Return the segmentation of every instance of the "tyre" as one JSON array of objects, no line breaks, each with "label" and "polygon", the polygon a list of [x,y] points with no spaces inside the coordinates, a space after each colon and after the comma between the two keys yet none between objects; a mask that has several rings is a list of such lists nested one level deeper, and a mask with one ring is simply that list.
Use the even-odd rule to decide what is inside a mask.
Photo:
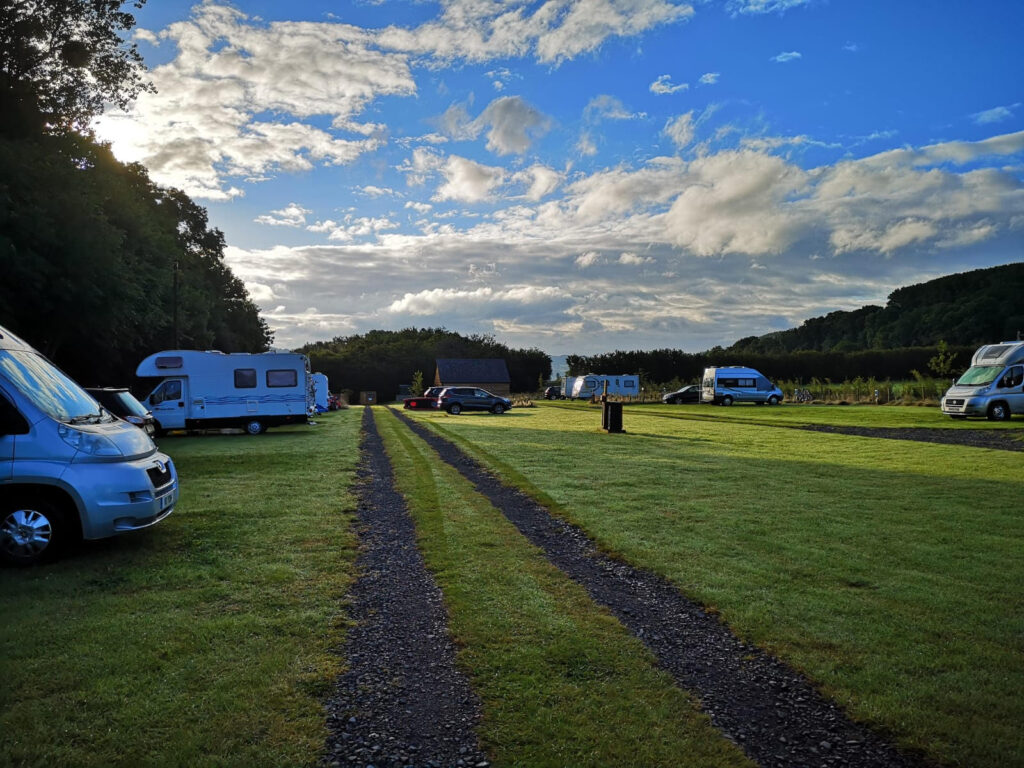
[{"label": "tyre", "polygon": [[264,425],[258,420],[251,420],[246,423],[245,428],[246,432],[251,435],[259,435],[265,431]]},{"label": "tyre", "polygon": [[497,403],[492,406],[491,411],[495,414],[499,415],[503,414],[505,410],[505,406],[501,403]]},{"label": "tyre", "polygon": [[996,421],[1004,421],[1009,419],[1011,415],[1010,411],[1006,403],[998,401],[991,404],[988,410],[988,419]]},{"label": "tyre", "polygon": [[724,396],[721,401],[721,405],[726,406],[731,406],[733,402],[733,398],[730,396]]},{"label": "tyre", "polygon": [[773,406],[778,405],[779,403],[779,399],[777,396],[773,395],[769,397],[768,401],[768,405]]},{"label": "tyre", "polygon": [[458,403],[452,403],[448,408],[448,413],[452,415],[459,415],[462,411],[462,406]]},{"label": "tyre", "polygon": [[45,562],[54,558],[72,537],[72,527],[68,517],[62,508],[51,501],[43,499],[16,499],[0,504],[0,560],[16,565],[25,566]]}]

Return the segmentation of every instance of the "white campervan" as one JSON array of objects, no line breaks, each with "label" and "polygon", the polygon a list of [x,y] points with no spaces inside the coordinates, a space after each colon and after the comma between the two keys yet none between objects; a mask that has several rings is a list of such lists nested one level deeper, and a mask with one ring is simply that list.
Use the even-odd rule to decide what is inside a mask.
[{"label": "white campervan", "polygon": [[178,479],[172,459],[159,452],[146,432],[106,411],[82,388],[21,339],[0,326],[0,560],[24,566],[51,558],[65,545],[78,538],[98,539],[151,526],[170,515],[178,498]]},{"label": "white campervan", "polygon": [[993,420],[1008,420],[1012,414],[1024,414],[1024,341],[1012,341],[982,346],[973,354],[971,367],[947,390],[941,401],[941,411],[953,418],[965,418],[969,416],[986,417]]},{"label": "white campervan", "polygon": [[729,406],[734,403],[749,402],[760,404],[778,405],[784,397],[782,391],[757,370],[741,366],[722,366],[705,368],[702,381],[701,402]]},{"label": "white campervan", "polygon": [[314,396],[308,358],[301,354],[281,352],[228,354],[217,351],[172,350],[155,353],[144,359],[136,369],[138,377],[160,377],[160,381],[143,402],[158,422],[158,434],[174,429],[240,428],[255,436],[270,427],[306,422],[314,407]]}]

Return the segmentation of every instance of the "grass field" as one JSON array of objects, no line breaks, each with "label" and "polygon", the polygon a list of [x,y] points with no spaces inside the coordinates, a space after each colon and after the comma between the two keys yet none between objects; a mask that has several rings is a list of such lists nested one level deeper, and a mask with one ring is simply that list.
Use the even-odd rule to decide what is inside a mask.
[{"label": "grass field", "polygon": [[353,539],[349,529],[360,412],[342,411],[322,418],[319,426],[272,430],[257,438],[242,435],[165,438],[160,446],[177,462],[182,496],[174,514],[152,529],[83,546],[79,553],[40,569],[0,569],[0,766],[315,766],[326,736],[322,701],[343,661],[330,651],[342,640],[342,597],[353,573]]},{"label": "grass field", "polygon": [[[778,408],[625,407],[623,436],[602,433],[598,408],[551,406],[516,410],[504,416],[415,413],[415,417],[457,441],[483,461],[585,529],[607,550],[665,575],[687,593],[718,612],[737,632],[792,662],[856,717],[889,732],[902,744],[946,765],[993,766],[1024,765],[1022,629],[1024,461],[1019,453],[827,434],[764,426],[767,420],[849,424],[853,414],[865,414],[872,426],[962,427],[928,409],[782,406]],[[1020,421],[1000,427],[1020,430]]]}]

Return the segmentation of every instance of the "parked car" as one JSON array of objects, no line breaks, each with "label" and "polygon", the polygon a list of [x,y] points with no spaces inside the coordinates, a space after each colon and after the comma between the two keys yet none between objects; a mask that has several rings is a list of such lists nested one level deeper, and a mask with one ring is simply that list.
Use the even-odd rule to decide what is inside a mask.
[{"label": "parked car", "polygon": [[152,413],[143,406],[131,393],[127,388],[118,388],[107,387],[103,388],[86,388],[87,392],[101,405],[114,415],[141,428],[152,437],[156,432],[156,421]]},{"label": "parked car", "polygon": [[405,398],[402,406],[406,409],[435,409],[439,408],[438,397],[444,391],[445,387],[431,387],[424,391],[423,396]]},{"label": "parked car", "polygon": [[21,566],[46,561],[75,539],[101,539],[154,525],[172,513],[179,496],[177,473],[171,458],[160,452],[145,432],[119,419],[98,405],[95,399],[24,341],[0,326],[0,560]]},{"label": "parked car", "polygon": [[438,399],[438,407],[453,415],[458,415],[464,410],[487,410],[499,415],[513,406],[510,399],[498,396],[483,389],[471,387],[450,387],[443,390]]},{"label": "parked car", "polygon": [[700,385],[687,385],[677,390],[667,393],[662,396],[662,402],[668,404],[699,403],[701,398],[701,389]]},{"label": "parked car", "polygon": [[562,394],[560,386],[550,386],[545,389],[544,394],[545,399],[551,400],[556,399],[562,399]]}]

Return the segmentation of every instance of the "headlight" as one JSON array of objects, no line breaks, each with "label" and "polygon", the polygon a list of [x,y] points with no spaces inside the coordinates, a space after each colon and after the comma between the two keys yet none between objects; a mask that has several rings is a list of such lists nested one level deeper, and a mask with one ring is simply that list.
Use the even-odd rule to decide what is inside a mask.
[{"label": "headlight", "polygon": [[99,456],[119,456],[123,455],[114,442],[104,436],[82,431],[65,424],[59,424],[58,429],[58,434],[69,446],[88,455]]}]

